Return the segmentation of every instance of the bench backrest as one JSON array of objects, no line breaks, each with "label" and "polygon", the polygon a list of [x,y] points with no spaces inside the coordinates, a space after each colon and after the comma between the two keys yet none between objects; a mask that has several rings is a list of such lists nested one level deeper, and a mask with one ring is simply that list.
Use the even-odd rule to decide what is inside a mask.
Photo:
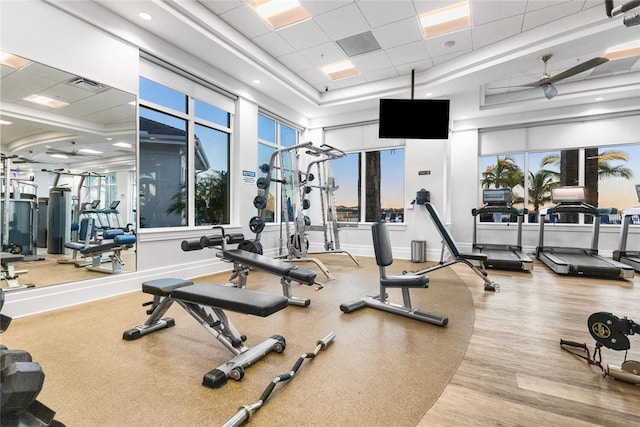
[{"label": "bench backrest", "polygon": [[381,267],[387,267],[393,263],[393,257],[387,225],[385,222],[379,222],[372,225],[372,232],[373,244],[377,265]]}]

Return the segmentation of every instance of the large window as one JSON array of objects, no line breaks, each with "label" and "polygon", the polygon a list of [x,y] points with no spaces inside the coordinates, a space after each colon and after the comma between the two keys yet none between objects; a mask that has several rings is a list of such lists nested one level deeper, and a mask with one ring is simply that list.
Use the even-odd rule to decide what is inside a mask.
[{"label": "large window", "polygon": [[[538,222],[540,208],[552,206],[551,189],[557,186],[584,186],[586,202],[601,210],[603,223],[615,223],[619,221],[621,210],[637,204],[634,187],[640,176],[640,144],[616,146],[594,147],[538,152],[481,156],[479,161],[480,169],[480,183],[483,188],[504,187],[513,189],[514,203],[520,202],[529,209],[528,222]],[[549,219],[555,222],[574,223],[591,223],[590,215],[560,215]],[[516,180],[506,179],[509,175],[523,175],[520,186],[516,185]],[[526,174],[521,174],[525,160],[528,167]],[[518,197],[521,188],[523,198]]]},{"label": "large window", "polygon": [[145,78],[140,77],[140,189],[139,215],[141,228],[195,225],[228,224],[230,219],[229,204],[229,169],[231,114],[225,110]]},{"label": "large window", "polygon": [[[274,178],[277,174],[287,182],[293,182],[291,174],[294,167],[291,152],[284,152],[282,156],[276,156],[275,165],[281,170],[277,173],[262,166],[270,164],[271,157],[276,150],[297,145],[299,134],[298,130],[264,114],[258,114],[258,178],[266,177],[268,173]],[[268,189],[258,189],[258,194],[266,199],[266,207],[264,211],[265,222],[275,222],[279,216],[283,220],[286,211],[289,222],[294,220],[293,208],[292,204],[297,195],[293,193],[293,188],[289,185],[283,190],[282,185],[272,181]],[[276,211],[281,213],[278,217]]]},{"label": "large window", "polygon": [[335,192],[338,220],[348,222],[375,222],[379,221],[396,222],[404,222],[404,148],[396,148],[387,150],[373,151],[368,151],[361,153],[350,153],[345,157],[333,160],[331,166],[336,185],[340,188]]}]

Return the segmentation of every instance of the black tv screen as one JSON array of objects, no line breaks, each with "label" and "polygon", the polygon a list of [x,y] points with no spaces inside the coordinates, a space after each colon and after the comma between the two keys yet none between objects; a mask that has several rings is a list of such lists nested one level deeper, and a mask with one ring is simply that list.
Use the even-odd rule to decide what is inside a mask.
[{"label": "black tv screen", "polygon": [[449,112],[450,100],[416,99],[380,99],[379,110],[379,138],[423,139],[449,139]]}]

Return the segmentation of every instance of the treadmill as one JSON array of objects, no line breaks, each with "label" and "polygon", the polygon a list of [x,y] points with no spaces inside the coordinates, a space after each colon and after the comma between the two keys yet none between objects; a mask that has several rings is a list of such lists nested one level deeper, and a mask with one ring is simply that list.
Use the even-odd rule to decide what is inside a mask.
[{"label": "treadmill", "polygon": [[[613,259],[633,267],[636,271],[640,272],[640,250],[628,251],[627,248],[627,244],[629,227],[634,217],[636,224],[640,223],[640,206],[635,207],[624,210],[621,220],[621,226],[619,242],[619,249],[613,252]],[[635,186],[638,201],[640,202],[640,184]]]},{"label": "treadmill", "polygon": [[[558,274],[594,276],[609,278],[634,278],[634,270],[631,266],[598,255],[598,244],[600,221],[600,214],[597,208],[585,203],[584,187],[558,187],[551,190],[552,201],[557,205],[541,211],[539,225],[539,243],[536,249],[537,258]],[[570,247],[564,247],[544,246],[545,217],[558,213],[581,213],[593,216],[592,243],[589,249]]]},{"label": "treadmill", "polygon": [[[488,258],[485,262],[485,267],[489,268],[531,271],[533,268],[533,262],[531,258],[522,252],[522,226],[524,215],[528,213],[527,209],[518,209],[512,206],[512,194],[511,189],[506,188],[502,189],[483,189],[483,207],[472,209],[472,214],[474,218],[473,237],[473,253],[485,254]],[[494,214],[505,214],[511,216],[513,215],[517,216],[517,239],[515,245],[503,244],[477,243],[477,218],[486,215],[494,216]]]}]

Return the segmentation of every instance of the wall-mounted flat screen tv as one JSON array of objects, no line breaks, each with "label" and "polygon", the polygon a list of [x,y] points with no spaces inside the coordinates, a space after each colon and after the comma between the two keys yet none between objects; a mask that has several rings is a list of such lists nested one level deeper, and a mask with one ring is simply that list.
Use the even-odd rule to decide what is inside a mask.
[{"label": "wall-mounted flat screen tv", "polygon": [[418,99],[380,99],[379,110],[379,138],[411,139],[449,139],[449,114],[450,100]]}]

